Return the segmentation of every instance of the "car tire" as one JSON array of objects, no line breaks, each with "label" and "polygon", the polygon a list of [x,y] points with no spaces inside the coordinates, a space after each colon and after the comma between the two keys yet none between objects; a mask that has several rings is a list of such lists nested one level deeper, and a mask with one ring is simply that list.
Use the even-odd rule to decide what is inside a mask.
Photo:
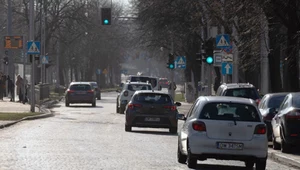
[{"label": "car tire", "polygon": [[273,134],[272,136],[272,142],[273,146],[271,147],[275,150],[277,150],[281,149],[281,145],[278,143],[277,143],[275,138]]},{"label": "car tire", "polygon": [[254,161],[245,161],[245,165],[247,169],[253,169],[254,165]]},{"label": "car tire", "polygon": [[96,102],[95,100],[92,104],[92,107],[96,107]]},{"label": "car tire", "polygon": [[266,165],[267,161],[266,159],[259,159],[258,161],[257,159],[256,166],[256,170],[265,170],[266,169]]},{"label": "car tire", "polygon": [[196,169],[197,165],[197,160],[191,152],[191,149],[189,147],[188,145],[188,149],[187,162],[186,160],[188,168]]},{"label": "car tire", "polygon": [[286,143],[284,139],[282,139],[281,142],[281,152],[284,153],[290,153],[291,149],[290,145]]},{"label": "car tire", "polygon": [[178,129],[176,128],[178,127],[171,127],[173,128],[169,128],[169,132],[173,134],[177,134]]},{"label": "car tire", "polygon": [[177,161],[182,164],[185,164],[187,160],[187,155],[183,155],[180,149],[179,143],[178,145],[177,157]]},{"label": "car tire", "polygon": [[101,94],[99,94],[98,99],[99,100],[101,100]]},{"label": "car tire", "polygon": [[65,102],[65,106],[68,107],[69,107],[70,103],[66,100]]},{"label": "car tire", "polygon": [[127,132],[131,132],[132,131],[132,127],[128,125],[125,125],[125,131]]}]

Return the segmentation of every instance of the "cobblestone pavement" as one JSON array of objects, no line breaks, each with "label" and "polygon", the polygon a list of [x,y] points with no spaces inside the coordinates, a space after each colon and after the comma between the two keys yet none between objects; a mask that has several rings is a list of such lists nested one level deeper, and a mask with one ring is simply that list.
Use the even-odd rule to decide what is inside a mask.
[{"label": "cobblestone pavement", "polygon": [[[102,100],[98,101],[96,109],[87,105],[79,105],[66,108],[63,103],[59,103],[56,108],[53,109],[56,113],[55,117],[31,121],[26,121],[4,129],[0,130],[0,169],[3,170],[60,170],[109,170],[113,169],[124,170],[181,170],[188,169],[186,165],[179,164],[176,160],[177,136],[169,134],[167,129],[159,129],[133,128],[133,132],[124,132],[124,115],[115,113],[115,93],[102,93]],[[199,162],[198,169],[203,170],[235,170],[244,169],[244,162],[207,160],[209,161]],[[269,160],[268,161],[267,170],[296,170]]]}]

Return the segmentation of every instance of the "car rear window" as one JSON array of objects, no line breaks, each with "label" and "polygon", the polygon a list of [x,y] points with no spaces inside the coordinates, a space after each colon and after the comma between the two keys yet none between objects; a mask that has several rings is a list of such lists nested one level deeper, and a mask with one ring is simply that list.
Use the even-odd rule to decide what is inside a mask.
[{"label": "car rear window", "polygon": [[135,94],[134,101],[141,103],[148,103],[165,104],[172,103],[172,101],[169,95],[165,94],[149,93],[141,93],[136,95]]},{"label": "car rear window", "polygon": [[300,94],[296,94],[298,95],[294,95],[292,99],[292,103],[293,107],[300,108]]},{"label": "car rear window", "polygon": [[228,120],[239,121],[256,122],[260,122],[260,119],[259,114],[254,106],[250,105],[234,103],[226,103],[221,102],[217,103],[209,103],[204,106],[200,114],[200,119],[220,120]]},{"label": "car rear window", "polygon": [[128,85],[127,89],[130,91],[134,91],[145,90],[152,90],[152,89],[151,85],[136,84],[132,84]]},{"label": "car rear window", "polygon": [[131,77],[130,81],[133,82],[147,82],[151,83],[152,87],[156,87],[157,86],[157,82],[158,83],[156,78],[144,77]]},{"label": "car rear window", "polygon": [[79,91],[86,91],[91,90],[91,86],[86,84],[74,84],[76,85],[71,85],[70,90]]},{"label": "car rear window", "polygon": [[274,96],[270,98],[268,104],[268,108],[279,108],[281,104],[285,97],[285,95],[281,95],[283,96]]},{"label": "car rear window", "polygon": [[227,89],[224,94],[224,96],[230,96],[239,97],[246,98],[250,98],[254,100],[260,99],[260,97],[256,89],[254,88],[237,88],[235,89]]}]

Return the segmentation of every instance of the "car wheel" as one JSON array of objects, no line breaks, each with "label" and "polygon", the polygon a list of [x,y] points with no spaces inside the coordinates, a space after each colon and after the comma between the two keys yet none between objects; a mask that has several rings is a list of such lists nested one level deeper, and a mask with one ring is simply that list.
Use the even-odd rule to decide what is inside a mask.
[{"label": "car wheel", "polygon": [[187,165],[189,168],[196,169],[197,164],[197,160],[191,152],[191,150],[188,145],[188,150],[187,161]]},{"label": "car wheel", "polygon": [[261,160],[257,160],[256,165],[256,170],[265,170],[266,168],[266,164],[267,160],[265,159],[259,159]]},{"label": "car wheel", "polygon": [[281,152],[284,153],[289,153],[290,151],[290,145],[286,143],[284,139],[282,139],[281,142]]},{"label": "car wheel", "polygon": [[125,125],[125,131],[127,132],[131,132],[132,131],[132,127],[127,125]]},{"label": "car wheel", "polygon": [[101,100],[101,94],[99,94],[98,99],[99,100]]},{"label": "car wheel", "polygon": [[248,168],[251,169],[254,167],[254,162],[252,161],[246,161],[245,163],[247,170]]},{"label": "car wheel", "polygon": [[277,150],[281,149],[281,147],[279,143],[277,143],[275,138],[273,134],[272,136],[272,144],[273,144],[272,148],[275,150]]},{"label": "car wheel", "polygon": [[177,159],[179,163],[185,164],[187,159],[187,156],[182,154],[182,152],[181,152],[179,144],[178,144]]},{"label": "car wheel", "polygon": [[171,127],[173,128],[169,128],[169,132],[173,134],[176,134],[178,130],[177,127]]},{"label": "car wheel", "polygon": [[92,107],[96,107],[96,102],[95,100],[92,104]]},{"label": "car wheel", "polygon": [[117,103],[116,105],[116,113],[119,113],[120,111]]}]

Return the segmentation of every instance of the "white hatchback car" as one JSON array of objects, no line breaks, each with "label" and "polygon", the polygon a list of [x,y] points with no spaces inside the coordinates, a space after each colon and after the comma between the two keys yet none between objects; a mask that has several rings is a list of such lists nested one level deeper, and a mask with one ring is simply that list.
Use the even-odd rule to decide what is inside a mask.
[{"label": "white hatchback car", "polygon": [[197,160],[205,160],[211,158],[222,160],[235,160],[244,161],[247,168],[253,168],[254,164],[256,164],[256,170],[265,170],[268,153],[268,141],[266,133],[267,130],[260,113],[256,106],[255,101],[251,99],[220,96],[201,96],[196,100],[186,116],[181,114],[177,117],[185,122],[178,136],[178,148],[177,157],[179,163],[187,163],[189,168],[196,168],[197,164]]},{"label": "white hatchback car", "polygon": [[128,82],[124,84],[122,90],[117,92],[119,92],[117,99],[116,108],[116,112],[119,113],[124,114],[125,109],[127,104],[128,103],[135,92],[135,91],[152,90],[152,87],[150,83],[140,82]]}]

